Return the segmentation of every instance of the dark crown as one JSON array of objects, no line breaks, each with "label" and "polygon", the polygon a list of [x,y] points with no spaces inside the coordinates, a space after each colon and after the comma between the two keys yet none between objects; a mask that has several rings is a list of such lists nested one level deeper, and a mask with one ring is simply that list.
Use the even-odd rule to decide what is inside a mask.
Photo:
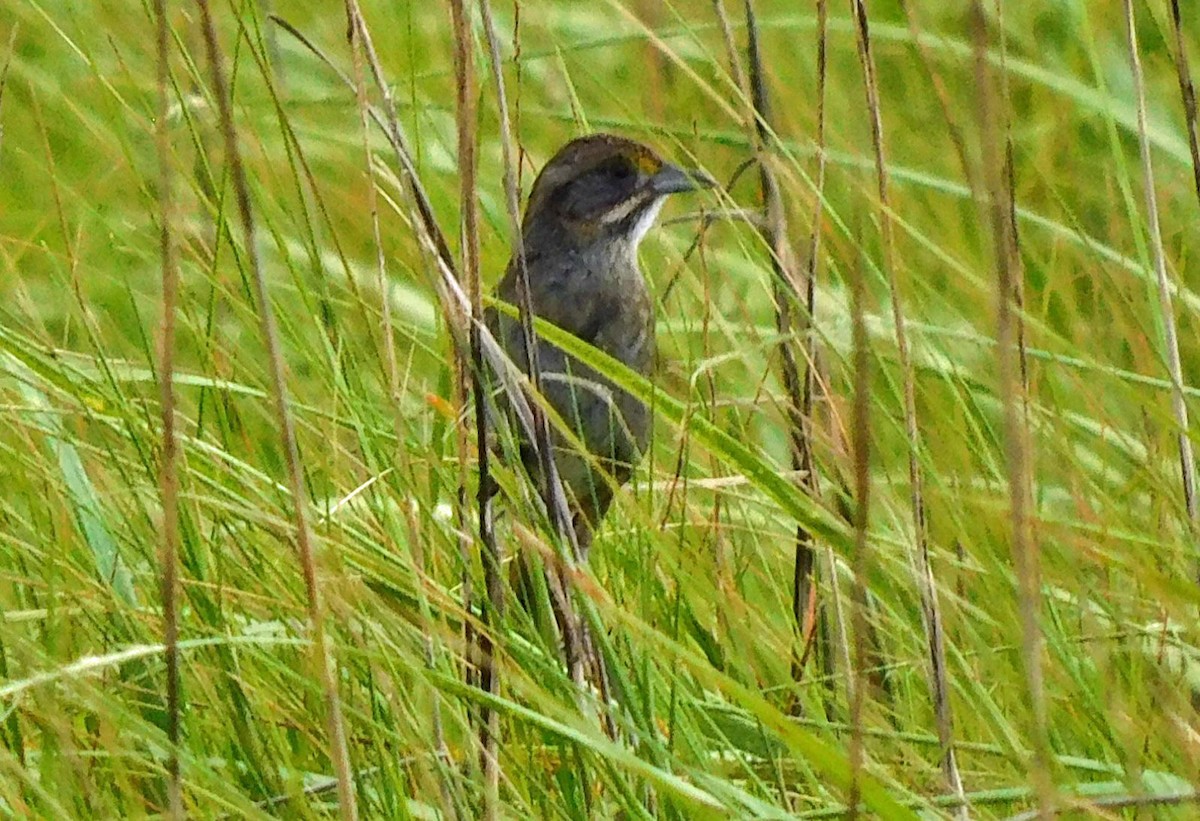
[{"label": "dark crown", "polygon": [[631,230],[643,213],[668,194],[712,185],[712,181],[700,174],[689,174],[663,160],[650,148],[629,139],[609,134],[596,134],[574,140],[563,147],[544,167],[534,183],[524,221],[527,231],[539,221],[550,221],[563,228],[595,234],[607,226],[618,233]]}]

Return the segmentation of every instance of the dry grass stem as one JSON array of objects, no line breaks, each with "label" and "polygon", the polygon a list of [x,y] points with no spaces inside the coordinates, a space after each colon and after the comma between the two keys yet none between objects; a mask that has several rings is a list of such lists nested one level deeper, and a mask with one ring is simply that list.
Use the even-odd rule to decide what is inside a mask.
[{"label": "dry grass stem", "polygon": [[[828,5],[827,0],[817,0],[817,42],[816,65],[817,87],[816,97],[817,121],[814,139],[818,165],[814,177],[814,195],[805,278],[806,319],[808,324],[805,340],[805,372],[802,415],[809,425],[809,447],[805,449],[802,468],[806,473],[804,484],[814,499],[820,496],[820,478],[816,469],[811,442],[816,397],[819,387],[828,401],[828,386],[819,371],[818,335],[815,331],[817,310],[816,297],[817,276],[820,266],[822,227],[825,216],[825,186],[827,170],[827,155]],[[823,675],[829,683],[827,689],[832,692],[834,677],[834,644],[832,637],[836,629],[842,660],[849,659],[849,647],[846,641],[843,617],[842,590],[836,574],[837,559],[832,547],[826,544],[823,553],[823,571],[828,584],[833,626],[825,615],[825,608],[813,595],[805,632],[816,637],[815,647],[819,647]],[[826,705],[826,714],[831,715],[834,707],[831,702]],[[801,662],[798,666],[802,672],[805,665]],[[794,581],[793,603],[796,585]]]},{"label": "dry grass stem", "polygon": [[174,237],[175,208],[168,117],[170,106],[169,24],[166,0],[155,0],[157,68],[157,113],[155,132],[159,166],[159,202],[162,303],[160,331],[159,378],[162,424],[162,450],[160,468],[160,486],[162,509],[162,539],[159,556],[166,674],[167,737],[170,746],[168,762],[168,811],[171,818],[184,819],[179,745],[181,734],[179,693],[180,687],[178,636],[179,438],[175,428],[176,398],[174,378],[176,338],[176,315],[179,285],[179,269]]},{"label": "dry grass stem", "polygon": [[[807,399],[812,381],[813,357],[798,357],[794,346],[797,337],[809,345],[811,317],[796,308],[808,303],[806,289],[801,288],[795,268],[795,256],[788,234],[786,210],[773,165],[773,133],[771,108],[764,69],[759,30],[752,0],[745,0],[744,8],[747,31],[748,78],[751,106],[748,126],[758,163],[760,188],[766,212],[764,223],[760,232],[771,253],[772,277],[776,327],[780,336],[781,374],[786,400],[785,405],[792,469],[813,478],[811,448],[811,418],[805,414],[806,407],[811,410],[811,401]],[[813,535],[800,523],[795,529],[792,595],[792,614],[796,645],[793,650],[793,675],[798,682],[802,676],[807,614],[811,611],[810,601],[815,554]],[[740,64],[731,57],[735,76],[741,76]],[[811,484],[803,484],[807,491],[812,492]],[[801,373],[801,358],[805,363]]]},{"label": "dry grass stem", "polygon": [[1124,0],[1129,54],[1137,108],[1137,124],[1148,225],[1160,303],[1160,317],[1164,334],[1163,345],[1172,387],[1172,408],[1178,430],[1177,440],[1184,501],[1188,519],[1194,524],[1200,511],[1196,495],[1196,469],[1189,428],[1188,413],[1183,387],[1184,379],[1171,294],[1173,286],[1168,272],[1159,215],[1147,121],[1146,102],[1142,67],[1139,52],[1132,0]]},{"label": "dry grass stem", "polygon": [[865,319],[866,284],[862,261],[853,267],[851,303],[853,374],[853,419],[851,431],[854,473],[854,507],[853,511],[854,553],[851,563],[853,572],[851,617],[854,653],[853,664],[848,680],[850,687],[850,739],[849,748],[850,770],[850,787],[847,799],[847,817],[854,819],[858,817],[863,775],[866,760],[864,722],[863,715],[871,656],[868,640],[868,579],[871,563],[869,531],[871,486],[870,473],[870,346]]},{"label": "dry grass stem", "polygon": [[1174,56],[1184,113],[1185,125],[1187,129],[1194,184],[1198,199],[1200,199],[1200,140],[1197,135],[1197,99],[1195,85],[1192,79],[1186,47],[1183,23],[1179,0],[1170,0],[1170,5],[1173,29],[1175,36],[1175,45]]},{"label": "dry grass stem", "polygon": [[868,16],[865,0],[851,0],[851,11],[855,19],[858,54],[863,73],[867,107],[870,120],[879,204],[879,221],[883,250],[883,266],[887,279],[903,391],[905,432],[907,437],[911,513],[914,525],[916,580],[921,602],[929,666],[928,674],[932,700],[942,743],[942,769],[952,792],[961,798],[963,789],[954,748],[952,708],[950,702],[941,612],[929,551],[929,541],[921,464],[922,443],[917,417],[915,390],[915,374],[910,353],[901,295],[898,285],[892,208],[889,199],[889,173],[884,151],[884,134],[875,62],[872,53]]},{"label": "dry grass stem", "polygon": [[981,177],[986,183],[986,222],[990,226],[996,263],[998,395],[1002,396],[1013,559],[1016,576],[1023,659],[1031,717],[1032,752],[1029,762],[1029,778],[1035,789],[1040,813],[1049,818],[1055,804],[1048,731],[1042,653],[1040,558],[1030,525],[1030,476],[1022,408],[1018,403],[1022,395],[1014,363],[1016,337],[1013,304],[1017,266],[1013,263],[1013,228],[1008,223],[1013,210],[1005,202],[1011,191],[1004,175],[1004,131],[997,122],[999,104],[987,54],[988,28],[981,0],[977,0],[972,10],[971,19],[975,56],[978,108],[981,139]]},{"label": "dry grass stem", "polygon": [[[499,693],[499,667],[496,639],[501,629],[502,599],[501,556],[493,525],[491,496],[488,398],[478,320],[471,323],[469,335],[471,395],[473,399],[478,467],[476,508],[481,555],[488,598],[483,604],[483,629],[476,638],[480,668],[479,685],[487,694]],[[470,299],[472,316],[477,319],[483,315],[483,303],[479,251],[476,144],[477,140],[476,86],[473,41],[468,13],[462,0],[451,0],[450,7],[453,25],[460,222],[462,245],[460,272]],[[495,711],[486,705],[481,711],[479,732],[481,764],[483,775],[483,818],[491,820],[499,816],[499,786],[501,774],[499,755],[499,720]],[[465,464],[465,451],[460,451],[460,463]]]}]

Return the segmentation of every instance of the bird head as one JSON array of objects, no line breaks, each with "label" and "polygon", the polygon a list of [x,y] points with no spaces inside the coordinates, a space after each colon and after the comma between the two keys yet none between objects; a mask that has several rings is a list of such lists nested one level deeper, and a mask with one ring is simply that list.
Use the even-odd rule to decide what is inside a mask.
[{"label": "bird head", "polygon": [[666,197],[671,194],[715,186],[716,182],[702,172],[685,170],[665,161],[649,148],[632,140],[608,134],[597,134],[576,139],[565,145],[544,167],[534,183],[523,223],[525,234],[550,231],[559,239],[582,245],[604,240],[625,240],[634,249],[652,225]]}]

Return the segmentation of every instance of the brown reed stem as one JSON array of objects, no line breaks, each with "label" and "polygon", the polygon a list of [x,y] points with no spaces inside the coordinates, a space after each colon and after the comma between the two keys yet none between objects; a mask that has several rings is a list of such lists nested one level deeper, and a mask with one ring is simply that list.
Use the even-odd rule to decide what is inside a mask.
[{"label": "brown reed stem", "polygon": [[179,491],[179,440],[175,425],[176,397],[174,382],[174,360],[176,344],[176,313],[179,285],[179,273],[174,231],[175,212],[168,118],[170,102],[169,25],[166,0],[155,0],[157,71],[157,102],[155,134],[159,168],[159,201],[162,308],[160,332],[159,379],[163,431],[160,475],[160,489],[163,512],[160,557],[166,687],[167,736],[169,745],[168,764],[168,816],[174,819],[184,819],[179,748],[181,729],[179,694],[178,599]]},{"label": "brown reed stem", "polygon": [[870,654],[867,638],[869,629],[867,613],[868,603],[867,579],[870,571],[869,515],[870,501],[870,363],[869,340],[865,320],[866,283],[862,262],[858,260],[853,266],[851,289],[851,309],[854,388],[852,438],[854,473],[854,499],[853,522],[855,546],[852,562],[853,575],[852,598],[852,626],[854,646],[854,663],[850,681],[850,784],[847,797],[848,817],[854,820],[858,815],[865,755],[863,712]]},{"label": "brown reed stem", "polygon": [[1030,530],[1029,474],[1025,427],[1018,403],[1021,393],[1013,360],[1015,329],[1013,305],[1014,288],[1013,229],[1008,223],[1013,210],[1005,204],[1009,189],[1004,177],[1003,132],[997,122],[994,84],[987,55],[988,27],[982,0],[976,0],[969,15],[975,51],[976,82],[981,140],[981,175],[986,185],[987,221],[990,225],[997,270],[997,351],[999,380],[998,393],[1002,397],[1003,407],[1014,567],[1017,578],[1018,607],[1022,634],[1022,655],[1031,714],[1032,754],[1029,761],[1029,777],[1035,788],[1041,817],[1051,817],[1055,803],[1051,770],[1052,758],[1048,736],[1042,654],[1040,575],[1040,556]]},{"label": "brown reed stem", "polygon": [[[785,391],[787,427],[790,445],[792,470],[798,472],[809,470],[808,487],[816,481],[811,451],[811,418],[805,415],[806,405],[811,409],[811,398],[806,402],[806,394],[811,394],[812,359],[806,358],[803,374],[796,351],[794,337],[799,336],[809,341],[812,318],[795,309],[808,301],[797,280],[794,253],[788,235],[786,210],[773,166],[772,152],[774,137],[770,99],[766,84],[759,30],[752,0],[744,0],[744,12],[747,29],[747,51],[751,138],[758,164],[760,189],[767,215],[759,231],[771,253],[772,279],[776,326],[780,335],[781,375]],[[794,536],[794,562],[792,607],[794,642],[792,668],[797,683],[802,675],[803,640],[815,557],[813,535],[801,524],[797,524]],[[736,60],[731,60],[735,76],[740,76],[741,70]]]},{"label": "brown reed stem", "polygon": [[[1145,179],[1147,215],[1150,219],[1150,232],[1154,253],[1154,271],[1157,275],[1159,307],[1163,314],[1164,345],[1166,349],[1166,364],[1171,375],[1171,405],[1175,413],[1175,423],[1179,426],[1180,470],[1183,486],[1183,504],[1194,527],[1200,513],[1200,504],[1196,499],[1196,472],[1191,439],[1188,433],[1188,407],[1183,395],[1183,371],[1175,327],[1175,312],[1171,305],[1170,285],[1166,271],[1166,255],[1163,249],[1163,233],[1158,220],[1158,197],[1154,190],[1154,171],[1146,128],[1146,88],[1141,76],[1141,60],[1138,55],[1138,36],[1134,29],[1133,6],[1126,0],[1126,12],[1129,34],[1129,59],[1138,93],[1138,140],[1141,153],[1142,175]],[[1184,117],[1187,121],[1188,147],[1192,153],[1192,176],[1196,190],[1196,197],[1200,198],[1200,145],[1196,140],[1196,93],[1188,67],[1188,55],[1184,43],[1178,0],[1171,0],[1171,21],[1175,29],[1175,64],[1180,82],[1180,94],[1183,98]]]}]

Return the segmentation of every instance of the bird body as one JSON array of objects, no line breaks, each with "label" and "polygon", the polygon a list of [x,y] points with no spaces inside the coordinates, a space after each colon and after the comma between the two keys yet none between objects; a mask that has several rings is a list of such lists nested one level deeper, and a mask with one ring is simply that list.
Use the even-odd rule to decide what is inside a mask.
[{"label": "bird body", "polygon": [[[524,258],[532,312],[645,375],[650,373],[655,355],[653,299],[637,260],[637,246],[649,230],[669,194],[712,184],[706,177],[683,172],[637,142],[610,135],[594,135],[569,142],[547,163],[535,181],[522,225]],[[614,489],[627,481],[648,445],[650,428],[649,408],[610,380],[542,338],[535,341],[544,398],[583,446],[582,452],[559,430],[551,435],[557,468],[575,517],[576,530],[590,534],[610,506]],[[492,309],[485,319],[510,358],[524,370],[527,366],[523,333],[518,319]],[[496,293],[501,300],[519,306],[521,254],[514,254]],[[540,470],[529,441],[521,440],[521,456],[527,470],[540,482]]]}]

